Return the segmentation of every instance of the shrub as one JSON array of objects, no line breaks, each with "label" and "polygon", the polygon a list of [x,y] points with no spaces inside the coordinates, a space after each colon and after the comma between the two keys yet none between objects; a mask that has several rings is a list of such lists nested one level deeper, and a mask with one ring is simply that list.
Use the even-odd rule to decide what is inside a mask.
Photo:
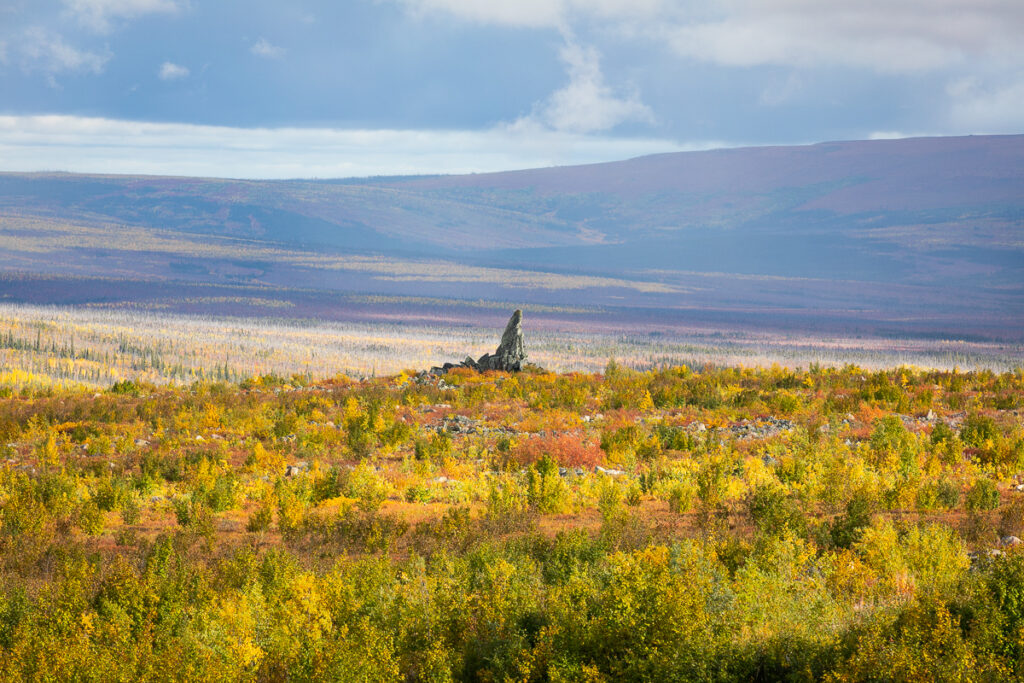
[{"label": "shrub", "polygon": [[758,486],[747,496],[746,503],[747,510],[752,522],[761,532],[778,535],[790,530],[800,533],[804,530],[805,522],[801,511],[796,503],[780,485],[763,484]]},{"label": "shrub", "polygon": [[979,477],[968,491],[966,497],[965,504],[966,510],[974,512],[992,510],[998,508],[1000,501],[999,492],[995,484],[992,480],[985,477]]},{"label": "shrub", "polygon": [[390,488],[388,482],[381,477],[368,462],[363,461],[352,470],[344,474],[342,489],[346,496],[357,499],[359,507],[366,512],[376,512],[388,495]]},{"label": "shrub", "polygon": [[76,519],[76,525],[85,533],[92,536],[96,536],[102,533],[104,526],[104,518],[103,511],[94,500],[87,500],[82,503],[77,510]]},{"label": "shrub", "polygon": [[960,438],[967,446],[980,449],[989,447],[998,437],[998,430],[992,417],[976,413],[968,416],[965,420],[960,431]]},{"label": "shrub", "polygon": [[832,544],[838,548],[849,548],[856,544],[861,539],[864,529],[870,525],[875,506],[875,502],[872,496],[865,491],[857,491],[847,503],[844,514],[834,519],[831,524],[830,533]]},{"label": "shrub", "polygon": [[122,504],[121,509],[121,513],[122,521],[127,525],[135,525],[140,521],[141,515],[141,511],[137,495],[129,495]]},{"label": "shrub", "polygon": [[513,461],[525,466],[535,463],[546,457],[562,467],[575,467],[592,468],[603,461],[604,453],[599,445],[587,437],[574,434],[559,435],[525,439],[512,450]]},{"label": "shrub", "polygon": [[1020,536],[1024,535],[1024,498],[1016,498],[1002,510],[998,527],[998,532],[1000,536]]},{"label": "shrub", "polygon": [[527,477],[527,498],[531,506],[542,514],[556,513],[564,511],[568,503],[568,487],[559,475],[559,467],[550,456],[546,455],[528,468]]},{"label": "shrub", "polygon": [[270,529],[273,521],[273,510],[269,502],[264,501],[254,510],[247,521],[246,527],[247,531],[258,533],[264,532]]},{"label": "shrub", "polygon": [[946,604],[935,598],[928,598],[913,602],[901,612],[893,624],[881,616],[871,621],[866,629],[855,634],[849,646],[850,654],[826,680],[833,681],[885,680],[894,681],[945,681],[987,679],[981,673],[974,653]]},{"label": "shrub", "polygon": [[695,487],[687,481],[673,481],[667,488],[667,499],[670,511],[677,514],[684,514],[692,509],[696,493]]}]

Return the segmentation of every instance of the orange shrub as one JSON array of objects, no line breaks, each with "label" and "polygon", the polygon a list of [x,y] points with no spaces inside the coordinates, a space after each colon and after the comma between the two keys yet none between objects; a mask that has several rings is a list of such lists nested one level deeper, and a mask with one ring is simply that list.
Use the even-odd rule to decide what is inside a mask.
[{"label": "orange shrub", "polygon": [[523,465],[529,465],[541,459],[544,455],[548,455],[560,465],[567,467],[592,467],[602,462],[604,454],[597,442],[577,433],[571,433],[554,436],[546,436],[527,439],[516,445],[512,452],[513,459]]}]

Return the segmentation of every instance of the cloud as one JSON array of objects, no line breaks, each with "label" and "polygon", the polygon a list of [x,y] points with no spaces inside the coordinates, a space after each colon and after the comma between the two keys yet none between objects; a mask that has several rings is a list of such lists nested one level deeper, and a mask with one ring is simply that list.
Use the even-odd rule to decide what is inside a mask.
[{"label": "cloud", "polygon": [[171,62],[164,62],[161,66],[158,72],[159,78],[166,81],[171,80],[175,80],[184,78],[188,76],[190,72],[188,68]]},{"label": "cloud", "polygon": [[608,137],[543,130],[524,131],[503,127],[480,131],[370,130],[315,128],[258,129],[141,122],[69,116],[0,116],[0,171],[63,170],[77,172],[114,173],[250,178],[350,177],[388,175],[486,172],[600,162],[664,152],[721,147],[719,142],[683,145],[665,139]]},{"label": "cloud", "polygon": [[67,43],[62,36],[40,27],[31,27],[24,32],[22,39],[16,46],[23,70],[27,72],[41,72],[50,78],[51,84],[55,84],[53,77],[60,73],[69,72],[100,74],[110,58],[110,54],[102,55],[85,50],[81,50]]},{"label": "cloud", "polygon": [[956,129],[976,133],[1019,133],[1024,130],[1024,74],[1020,74],[1018,79],[996,84],[986,83],[977,78],[968,78],[958,79],[948,84],[946,90],[951,102],[949,116],[951,125]]},{"label": "cloud", "polygon": [[560,132],[585,133],[609,130],[624,122],[633,121],[653,122],[653,115],[649,108],[643,104],[635,93],[625,97],[618,97],[605,82],[600,67],[599,55],[593,48],[581,46],[570,40],[561,50],[560,56],[568,71],[569,83],[535,108],[531,115],[520,119],[513,125],[520,128],[544,126]]},{"label": "cloud", "polygon": [[277,59],[283,57],[286,51],[284,48],[271,44],[266,39],[261,37],[250,49],[252,54],[263,57]]},{"label": "cloud", "polygon": [[580,24],[595,24],[604,32],[615,32],[646,42],[655,41],[669,46],[680,56],[730,66],[778,65],[804,67],[845,66],[895,73],[912,73],[943,67],[976,58],[1018,61],[1024,57],[1024,3],[1019,0],[717,0],[690,0],[684,3],[667,0],[522,0],[515,2],[496,2],[492,0],[397,0],[415,13],[445,12],[472,21],[502,25],[566,30]]},{"label": "cloud", "polygon": [[1010,54],[1022,55],[1019,38],[1024,28],[1024,4],[1011,0],[796,0],[739,0],[725,5],[717,15],[668,27],[663,34],[681,55],[726,65],[745,66],[766,64],[808,67],[837,65],[868,68],[882,72],[911,73],[944,67],[977,57],[1001,59]]},{"label": "cloud", "polygon": [[85,26],[95,31],[103,33],[109,32],[112,28],[112,21],[118,19],[134,19],[147,14],[160,13],[164,14],[173,13],[179,11],[179,3],[175,0],[62,0],[68,12],[75,17]]},{"label": "cloud", "polygon": [[564,28],[575,19],[590,17],[618,20],[645,20],[657,18],[672,10],[674,3],[670,0],[518,0],[511,2],[492,0],[397,0],[413,12],[421,15],[436,12],[445,12],[467,20],[483,23],[512,26],[540,28]]}]

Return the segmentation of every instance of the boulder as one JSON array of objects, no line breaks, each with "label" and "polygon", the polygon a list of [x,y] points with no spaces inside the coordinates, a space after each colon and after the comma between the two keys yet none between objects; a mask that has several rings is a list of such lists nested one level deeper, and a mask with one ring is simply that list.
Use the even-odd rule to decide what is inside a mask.
[{"label": "boulder", "polygon": [[498,346],[495,352],[485,354],[476,360],[469,356],[460,364],[445,363],[441,366],[431,368],[430,375],[441,375],[456,367],[470,368],[476,371],[496,370],[508,372],[518,372],[524,369],[527,357],[522,329],[522,311],[518,309],[512,314],[505,328]]}]

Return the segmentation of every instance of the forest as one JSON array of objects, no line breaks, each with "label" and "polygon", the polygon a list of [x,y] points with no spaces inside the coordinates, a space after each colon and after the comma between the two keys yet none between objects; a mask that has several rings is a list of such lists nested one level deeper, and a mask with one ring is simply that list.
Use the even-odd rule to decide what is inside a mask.
[{"label": "forest", "polygon": [[72,383],[0,382],[0,678],[13,681],[286,680],[397,681],[999,681],[1024,678],[1024,373],[898,368],[669,365],[639,371],[611,360],[597,373],[453,371],[441,377],[411,370],[363,379],[272,374],[164,385],[124,378],[101,388]]}]

